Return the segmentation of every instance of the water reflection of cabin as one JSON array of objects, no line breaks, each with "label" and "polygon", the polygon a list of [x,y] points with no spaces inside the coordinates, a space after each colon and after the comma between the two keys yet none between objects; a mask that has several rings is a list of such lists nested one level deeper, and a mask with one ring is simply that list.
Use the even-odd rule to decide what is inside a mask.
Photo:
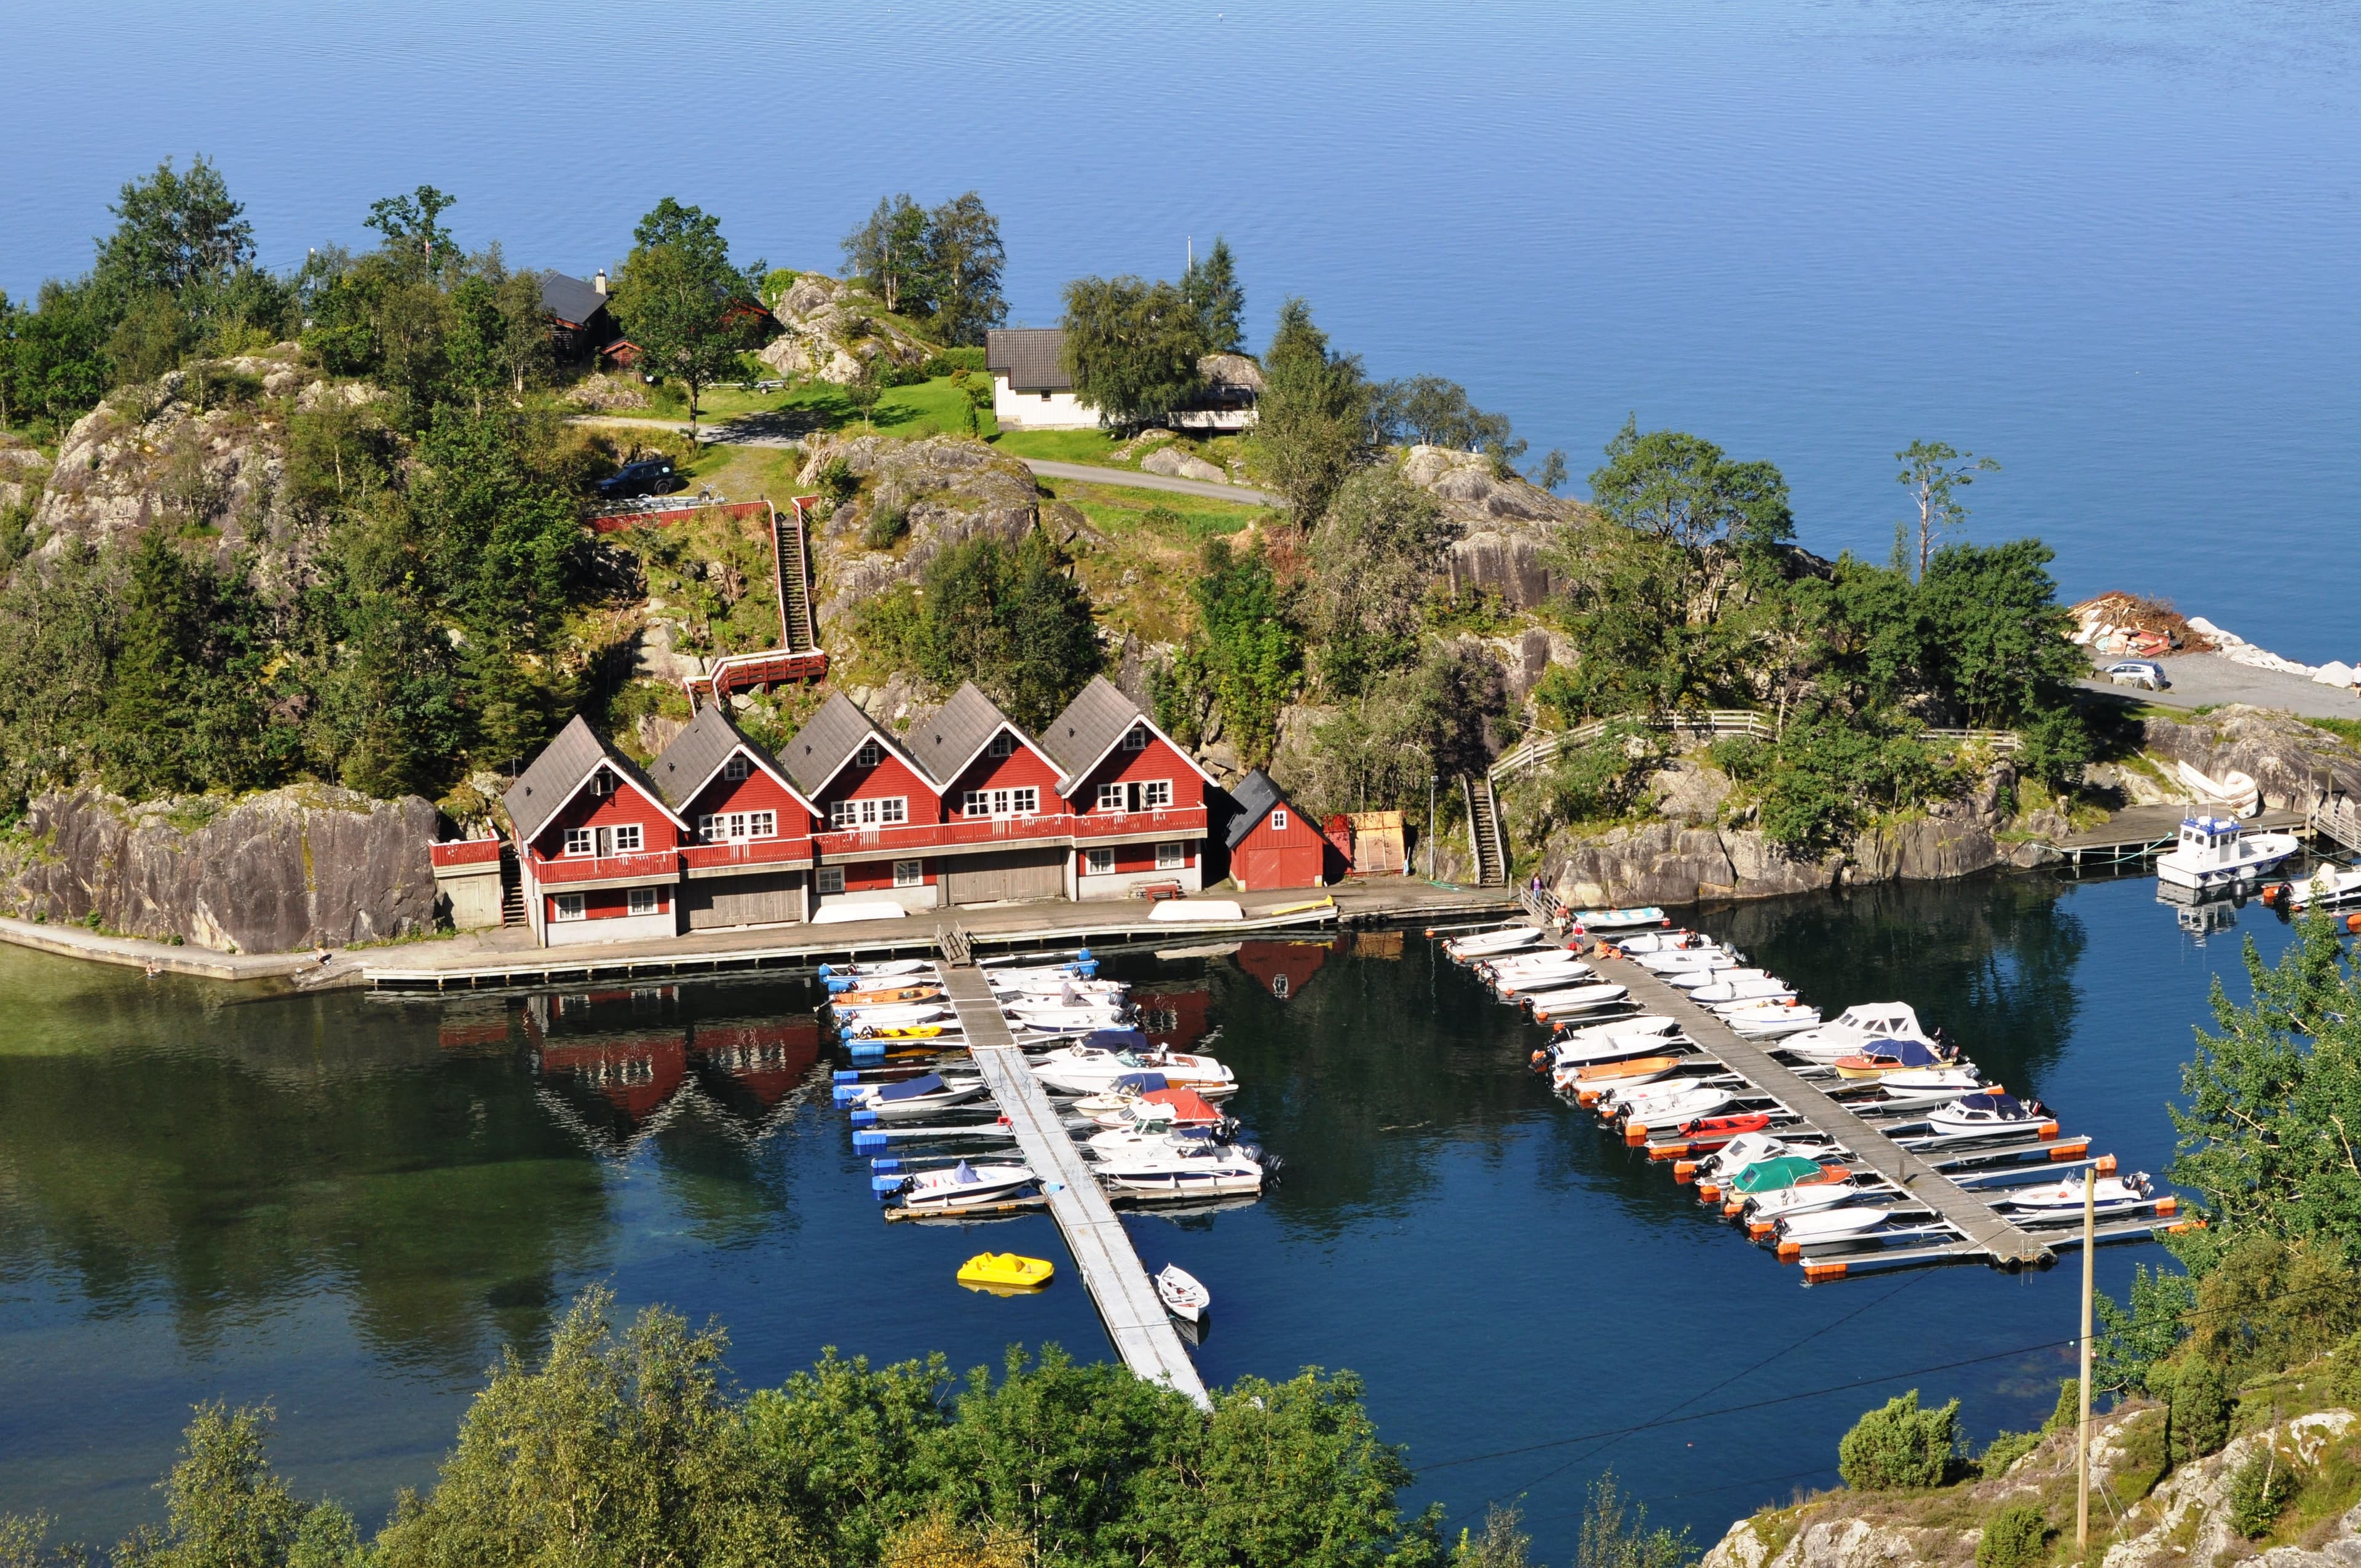
[{"label": "water reflection of cabin", "polygon": [[1234,958],[1240,968],[1279,1000],[1287,1001],[1299,993],[1323,964],[1330,949],[1327,944],[1263,938],[1242,941]]},{"label": "water reflection of cabin", "polygon": [[1138,1014],[1142,1030],[1155,1045],[1184,1050],[1204,1037],[1210,1028],[1210,990],[1204,986],[1189,989],[1135,991],[1130,998]]},{"label": "water reflection of cabin", "polygon": [[810,1016],[760,1021],[740,1020],[694,1021],[681,1017],[679,988],[669,986],[539,996],[529,999],[523,1014],[538,1075],[598,1096],[626,1138],[650,1122],[685,1089],[700,1088],[759,1124],[805,1084],[820,1050],[818,1022]]}]

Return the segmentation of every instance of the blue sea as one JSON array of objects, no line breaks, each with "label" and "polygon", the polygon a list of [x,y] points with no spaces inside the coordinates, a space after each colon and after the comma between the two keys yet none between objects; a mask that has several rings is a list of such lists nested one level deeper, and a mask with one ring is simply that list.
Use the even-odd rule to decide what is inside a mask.
[{"label": "blue sea", "polygon": [[427,181],[456,194],[456,232],[519,263],[586,274],[621,257],[637,216],[666,193],[720,214],[741,260],[833,268],[840,237],[889,191],[932,202],[974,188],[1004,219],[1013,321],[1054,323],[1063,282],[1080,274],[1177,275],[1191,247],[1225,235],[1241,260],[1256,338],[1295,293],[1378,376],[1446,375],[1584,476],[1623,418],[1690,430],[1785,471],[1806,545],[1886,558],[1905,507],[1892,454],[1924,437],[2001,460],[1969,493],[1971,539],[2037,534],[2054,545],[2064,592],[2151,591],[2305,662],[2361,658],[2355,464],[2361,7],[2307,0],[2019,0],[1521,4],[1169,0],[1159,5],[618,3],[187,5],[100,0],[12,10],[10,106],[0,168],[0,286],[15,296],[86,266],[116,187],[165,157],[213,156],[248,205],[268,263],[292,267],[314,245],[366,246],[368,203]]}]

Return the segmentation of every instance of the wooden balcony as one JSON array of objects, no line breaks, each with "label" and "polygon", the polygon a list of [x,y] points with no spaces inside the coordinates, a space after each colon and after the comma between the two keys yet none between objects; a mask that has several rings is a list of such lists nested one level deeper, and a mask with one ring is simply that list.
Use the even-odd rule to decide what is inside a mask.
[{"label": "wooden balcony", "polygon": [[573,883],[631,880],[667,881],[678,878],[682,854],[675,849],[619,854],[545,857],[536,853],[532,861],[534,878],[545,887]]},{"label": "wooden balcony", "polygon": [[991,818],[961,818],[948,822],[816,832],[812,841],[819,858],[835,862],[910,857],[947,850],[1002,847],[1071,847],[1080,843],[1123,838],[1198,838],[1206,833],[1207,810],[1202,806],[1126,812],[1060,813]]},{"label": "wooden balcony", "polygon": [[1078,842],[1111,838],[1153,835],[1178,839],[1205,835],[1209,814],[1202,805],[1136,811],[1091,810],[1070,817],[1071,837]]},{"label": "wooden balcony", "polygon": [[809,865],[813,859],[813,840],[807,837],[799,835],[707,844],[685,845],[678,853],[690,875],[748,868]]},{"label": "wooden balcony", "polygon": [[478,839],[440,842],[430,845],[431,864],[438,873],[469,868],[498,867],[504,841],[497,836]]}]

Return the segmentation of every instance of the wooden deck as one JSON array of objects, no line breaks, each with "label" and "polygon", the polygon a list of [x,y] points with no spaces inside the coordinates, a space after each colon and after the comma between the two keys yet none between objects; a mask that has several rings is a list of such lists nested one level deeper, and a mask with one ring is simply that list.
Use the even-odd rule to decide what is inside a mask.
[{"label": "wooden deck", "polygon": [[1925,1158],[1906,1148],[1772,1056],[1763,1045],[1745,1038],[1685,993],[1629,959],[1598,959],[1601,977],[1627,986],[1642,1012],[1675,1017],[1699,1047],[1857,1156],[1869,1170],[1892,1181],[1905,1196],[1933,1210],[1968,1239],[1964,1249],[2010,1269],[2048,1264],[2053,1255],[2050,1245],[2002,1217],[1985,1202],[1958,1186]]},{"label": "wooden deck", "polygon": [[938,965],[947,992],[962,1022],[972,1058],[1013,1129],[1029,1167],[1057,1190],[1048,1193],[1049,1209],[1064,1237],[1076,1267],[1116,1349],[1136,1376],[1175,1388],[1210,1410],[1211,1399],[1123,1225],[1018,1048],[982,970]]},{"label": "wooden deck", "polygon": [[[2106,865],[2139,861],[2172,846],[2181,823],[2195,807],[2185,803],[2127,807],[2095,828],[2060,837],[2050,845],[2070,866]],[[2242,823],[2250,829],[2305,834],[2312,826],[2303,813],[2282,810],[2266,810]]]}]

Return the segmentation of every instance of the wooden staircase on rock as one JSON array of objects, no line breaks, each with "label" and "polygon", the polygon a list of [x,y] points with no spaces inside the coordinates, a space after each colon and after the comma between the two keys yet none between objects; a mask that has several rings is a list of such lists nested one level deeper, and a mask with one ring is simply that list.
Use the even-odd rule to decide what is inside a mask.
[{"label": "wooden staircase on rock", "polygon": [[1489,777],[1466,778],[1461,780],[1477,886],[1500,887],[1507,886],[1508,872],[1505,839],[1500,828],[1498,798]]},{"label": "wooden staircase on rock", "polygon": [[811,577],[806,509],[813,498],[798,498],[784,511],[767,502],[774,572],[774,586],[781,619],[780,646],[773,649],[723,659],[699,680],[717,702],[735,693],[766,688],[789,682],[818,679],[827,674],[828,655],[818,643],[811,594]]},{"label": "wooden staircase on rock", "polygon": [[501,927],[506,928],[521,928],[529,924],[520,869],[513,848],[503,845],[500,857],[501,895]]}]

